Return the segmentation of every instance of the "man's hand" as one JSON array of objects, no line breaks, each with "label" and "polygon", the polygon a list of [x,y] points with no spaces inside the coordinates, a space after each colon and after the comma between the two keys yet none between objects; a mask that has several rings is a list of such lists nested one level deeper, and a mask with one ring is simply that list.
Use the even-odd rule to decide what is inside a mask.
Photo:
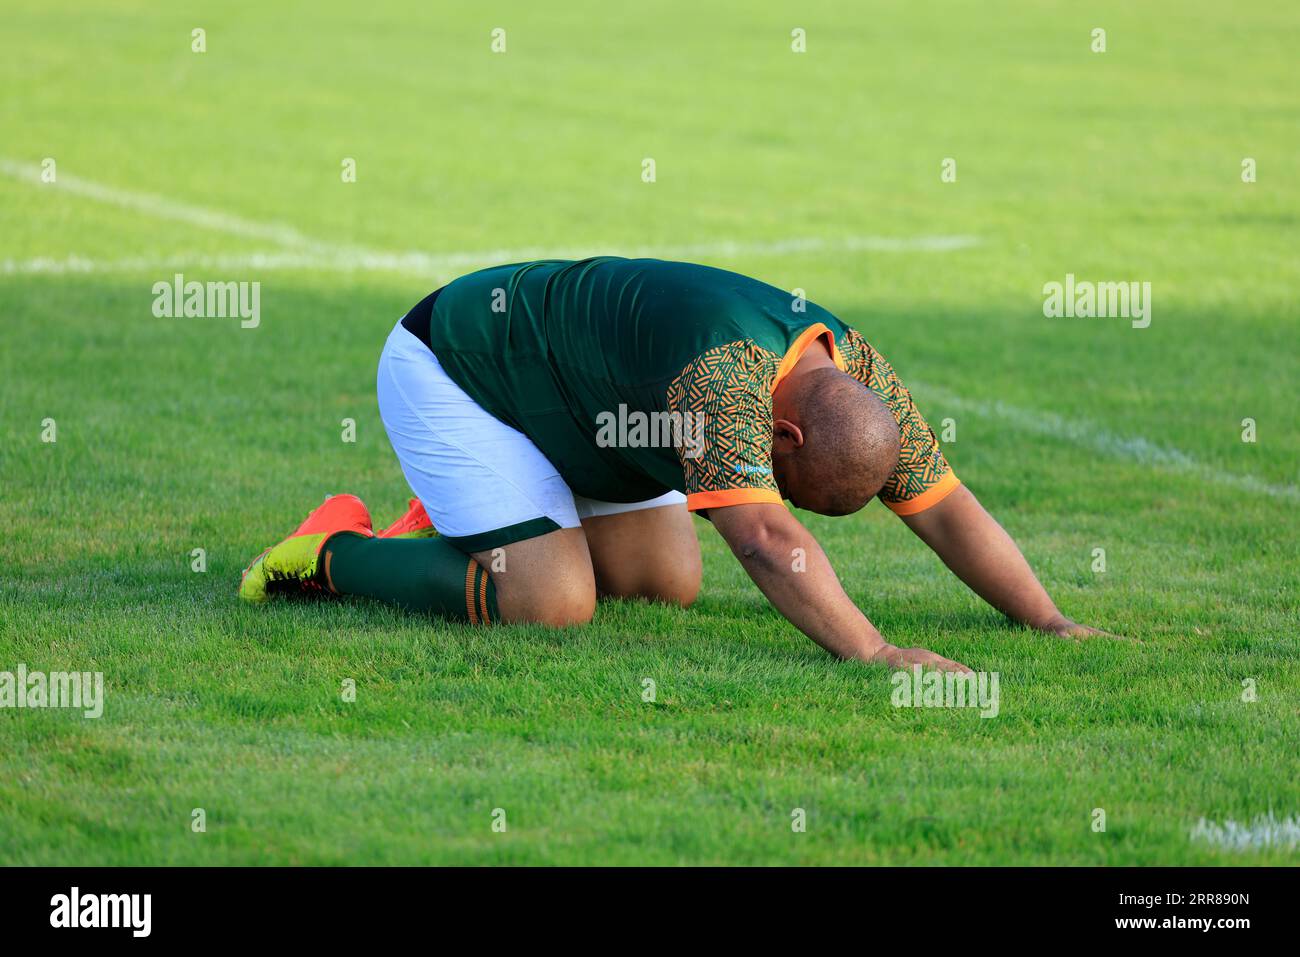
[{"label": "man's hand", "polygon": [[811,639],[839,658],[891,664],[902,669],[916,663],[946,670],[968,670],[964,666],[922,649],[900,649],[888,643],[845,594],[826,556],[814,538],[783,505],[758,503],[714,508],[709,512],[712,522],[761,591],[784,616]]},{"label": "man's hand", "polygon": [[1083,639],[1093,637],[1105,637],[1123,640],[1130,640],[1121,636],[1075,622],[1059,614],[1056,618],[1038,627],[1039,630],[1064,638]]},{"label": "man's hand", "polygon": [[947,659],[924,648],[902,648],[886,643],[871,660],[882,662],[896,669],[908,669],[917,664],[939,671],[946,671],[962,673],[972,673],[972,669],[958,662]]}]

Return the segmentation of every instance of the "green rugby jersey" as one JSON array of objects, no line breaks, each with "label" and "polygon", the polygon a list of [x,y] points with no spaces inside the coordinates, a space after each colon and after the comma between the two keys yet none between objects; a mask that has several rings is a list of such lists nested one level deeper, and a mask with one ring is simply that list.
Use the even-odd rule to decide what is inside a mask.
[{"label": "green rugby jersey", "polygon": [[899,464],[879,496],[896,512],[909,515],[936,503],[958,484],[932,433],[888,363],[860,335],[823,308],[751,278],[712,267],[660,260],[600,257],[578,261],[545,260],[489,268],[461,277],[424,299],[402,322],[434,352],[446,373],[486,411],[531,438],[576,494],[611,502],[644,501],[674,489],[684,492],[692,511],[747,502],[781,502],[772,471],[772,392],[810,344],[824,336],[835,362],[885,400],[898,421],[903,444]]}]

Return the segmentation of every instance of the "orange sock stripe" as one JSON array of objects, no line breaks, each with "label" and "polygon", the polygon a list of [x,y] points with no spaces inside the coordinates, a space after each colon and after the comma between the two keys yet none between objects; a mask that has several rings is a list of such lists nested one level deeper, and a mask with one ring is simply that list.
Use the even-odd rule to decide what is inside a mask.
[{"label": "orange sock stripe", "polygon": [[328,589],[337,595],[337,591],[333,585],[330,570],[333,551],[325,551],[324,571],[324,575]]},{"label": "orange sock stripe", "polygon": [[486,593],[489,577],[487,571],[480,568],[479,571],[481,578],[479,584],[479,606],[483,625],[491,623],[486,602]]},{"label": "orange sock stripe", "polygon": [[470,623],[478,624],[478,616],[475,599],[474,591],[475,573],[478,567],[474,559],[470,558],[468,562],[465,586],[466,607]]}]

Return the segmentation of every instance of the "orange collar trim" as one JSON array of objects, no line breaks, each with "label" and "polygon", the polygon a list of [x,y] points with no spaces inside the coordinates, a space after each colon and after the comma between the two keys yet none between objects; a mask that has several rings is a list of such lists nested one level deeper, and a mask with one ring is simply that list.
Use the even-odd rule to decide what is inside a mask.
[{"label": "orange collar trim", "polygon": [[846,364],[835,342],[833,332],[823,323],[817,323],[803,330],[791,345],[782,359],[772,383],[771,390],[774,393],[779,385],[789,374],[812,343],[819,338],[826,337],[827,343],[833,362],[842,371],[847,371]]}]

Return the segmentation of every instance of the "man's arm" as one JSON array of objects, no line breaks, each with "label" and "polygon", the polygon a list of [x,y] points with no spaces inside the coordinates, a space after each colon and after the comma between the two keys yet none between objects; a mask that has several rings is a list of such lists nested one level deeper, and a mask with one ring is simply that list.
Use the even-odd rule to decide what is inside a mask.
[{"label": "man's arm", "polygon": [[1063,637],[1082,637],[1107,633],[1074,622],[1062,615],[1037,579],[1015,543],[965,486],[960,486],[937,504],[917,514],[900,516],[912,531],[935,551],[948,568],[990,605],[1018,622]]},{"label": "man's arm", "polygon": [[[845,594],[826,556],[814,538],[783,505],[755,503],[710,509],[710,518],[754,582],[777,609],[803,633],[839,658],[884,663],[903,669],[917,663],[942,670],[969,671],[967,667],[920,648],[900,649],[886,642],[877,630]],[[794,571],[796,549],[803,549],[802,571]]]}]

